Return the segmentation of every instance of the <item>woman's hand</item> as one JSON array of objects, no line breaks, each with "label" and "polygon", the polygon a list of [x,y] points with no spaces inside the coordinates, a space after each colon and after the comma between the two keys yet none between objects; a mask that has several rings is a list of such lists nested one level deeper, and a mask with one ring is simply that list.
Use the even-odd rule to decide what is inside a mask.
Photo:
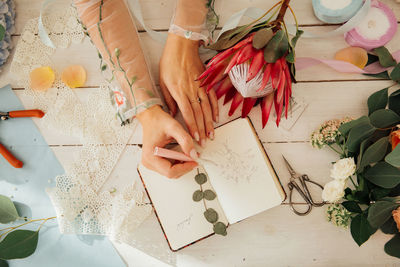
[{"label": "woman's hand", "polygon": [[173,164],[166,159],[154,155],[154,150],[156,146],[163,147],[175,140],[179,143],[183,152],[195,160],[199,157],[194,147],[193,139],[191,137],[176,120],[162,110],[160,106],[154,106],[139,114],[137,117],[142,125],[143,129],[143,139],[142,160],[142,164],[149,169],[159,172],[161,174],[170,178],[177,178],[194,169],[198,165],[195,161]]},{"label": "woman's hand", "polygon": [[200,87],[200,83],[196,80],[204,70],[204,66],[200,59],[198,52],[199,42],[187,39],[170,33],[160,62],[160,85],[166,102],[171,112],[171,116],[175,116],[178,106],[181,111],[186,124],[192,136],[197,142],[203,146],[205,145],[206,137],[214,139],[214,133],[213,120],[218,123],[218,104],[215,92],[212,90],[207,94],[204,88]]}]

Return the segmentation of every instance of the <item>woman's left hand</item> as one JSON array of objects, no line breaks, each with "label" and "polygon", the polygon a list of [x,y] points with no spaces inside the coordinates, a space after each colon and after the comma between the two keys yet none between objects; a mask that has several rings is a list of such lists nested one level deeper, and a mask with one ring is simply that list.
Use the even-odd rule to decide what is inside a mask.
[{"label": "woman's left hand", "polygon": [[178,106],[181,111],[186,124],[192,137],[199,143],[204,146],[207,137],[214,139],[214,133],[213,120],[218,123],[218,104],[215,92],[212,90],[207,94],[205,88],[200,87],[200,83],[196,80],[204,70],[204,66],[200,59],[198,51],[199,42],[187,39],[170,33],[160,62],[160,85],[166,102],[171,112],[171,116],[175,116]]}]

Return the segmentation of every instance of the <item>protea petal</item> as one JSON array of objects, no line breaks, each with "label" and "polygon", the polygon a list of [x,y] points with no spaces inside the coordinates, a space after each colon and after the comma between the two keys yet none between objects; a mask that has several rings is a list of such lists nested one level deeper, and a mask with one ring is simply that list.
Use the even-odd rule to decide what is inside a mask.
[{"label": "protea petal", "polygon": [[[208,75],[201,83],[200,86],[202,87],[209,84],[215,81],[214,86],[220,79],[221,81],[222,77],[224,74],[223,70],[224,70],[226,66],[226,62],[225,64],[220,64],[216,65],[215,70]],[[221,63],[223,63],[222,61]]]},{"label": "protea petal", "polygon": [[271,110],[274,100],[274,95],[273,93],[266,96],[261,100],[261,104],[262,122],[262,128],[264,128],[268,122]]},{"label": "protea petal", "polygon": [[216,94],[218,100],[219,99],[224,95],[232,88],[234,89],[229,77],[227,77],[222,81],[221,81],[216,90]]},{"label": "protea petal", "polygon": [[290,74],[288,66],[286,64],[286,67],[284,68],[286,80],[286,85],[288,86],[288,90],[289,92],[288,94],[290,98],[292,95],[292,85],[291,74]]},{"label": "protea petal", "polygon": [[224,103],[224,105],[230,101],[234,97],[237,92],[237,91],[233,86],[232,89],[231,87],[225,95],[224,101],[223,105]]},{"label": "protea petal", "polygon": [[283,101],[284,92],[286,80],[284,71],[281,75],[279,83],[276,94],[277,94],[277,102],[279,103]]},{"label": "protea petal", "polygon": [[283,101],[279,102],[281,103],[278,102],[278,108],[276,112],[277,112],[277,116],[276,123],[279,128],[280,119],[281,120],[283,105]]},{"label": "protea petal", "polygon": [[220,53],[215,56],[208,62],[207,67],[210,67],[217,64],[221,61],[227,58],[233,54],[237,49],[235,49],[232,47]]},{"label": "protea petal", "polygon": [[231,59],[227,67],[224,72],[226,75],[236,64],[237,60],[240,55],[241,50],[239,50],[239,52],[238,50]]},{"label": "protea petal", "polygon": [[239,65],[255,57],[257,50],[251,45],[253,44],[247,44],[241,51],[241,53],[238,58],[236,64],[237,65]]},{"label": "protea petal", "polygon": [[230,109],[228,115],[231,116],[242,102],[244,98],[243,97],[240,93],[236,91],[236,93],[233,98]]},{"label": "protea petal", "polygon": [[257,51],[255,56],[254,57],[250,66],[249,71],[247,78],[247,82],[253,79],[261,69],[265,63],[263,50],[258,50],[260,51]]},{"label": "protea petal", "polygon": [[286,84],[285,87],[284,92],[285,90],[284,94],[285,108],[285,118],[287,119],[289,104],[289,97],[290,99],[289,92],[290,94],[289,89],[289,84]]},{"label": "protea petal", "polygon": [[242,118],[245,118],[250,112],[254,105],[257,100],[257,98],[244,98],[243,102],[242,113]]},{"label": "protea petal", "polygon": [[264,89],[267,85],[270,78],[272,66],[272,64],[267,64],[265,69],[264,72],[262,83],[259,89],[256,90],[259,91],[260,91]]},{"label": "protea petal", "polygon": [[281,59],[280,59],[273,63],[271,73],[271,77],[272,87],[275,89],[277,89],[278,86],[281,78],[282,70],[282,66]]}]

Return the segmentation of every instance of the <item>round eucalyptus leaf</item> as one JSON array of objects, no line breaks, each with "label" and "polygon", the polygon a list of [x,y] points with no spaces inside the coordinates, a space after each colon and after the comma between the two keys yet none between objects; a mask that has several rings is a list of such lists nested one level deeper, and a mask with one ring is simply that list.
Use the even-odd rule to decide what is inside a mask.
[{"label": "round eucalyptus leaf", "polygon": [[5,28],[3,25],[0,25],[0,40],[1,42],[4,38],[6,29]]},{"label": "round eucalyptus leaf", "polygon": [[215,223],[213,229],[215,234],[220,234],[218,235],[226,236],[227,234],[227,230],[226,232],[227,227],[224,223],[220,222]]},{"label": "round eucalyptus leaf", "polygon": [[384,249],[386,253],[394,257],[400,258],[400,233],[397,233],[394,237],[385,244]]},{"label": "round eucalyptus leaf", "polygon": [[289,48],[289,45],[287,37],[285,32],[279,29],[264,48],[264,58],[267,63],[275,63],[277,60],[285,55]]},{"label": "round eucalyptus leaf", "polygon": [[204,193],[204,198],[207,200],[214,200],[216,198],[216,194],[211,190],[205,190]]},{"label": "round eucalyptus leaf", "polygon": [[204,215],[207,221],[211,223],[214,223],[218,221],[218,214],[214,209],[210,208],[208,208],[204,213]]},{"label": "round eucalyptus leaf", "polygon": [[205,182],[206,184],[207,178],[206,174],[202,173],[200,173],[196,175],[195,178],[196,182],[200,185],[204,184]]},{"label": "round eucalyptus leaf", "polygon": [[18,213],[14,204],[11,200],[11,199],[5,196],[1,195],[0,196],[0,223],[4,224],[12,222],[18,219],[19,217]]},{"label": "round eucalyptus leaf", "polygon": [[35,231],[25,230],[15,230],[7,235],[0,243],[0,259],[6,260],[19,259],[25,258],[33,254],[37,247],[39,232]]},{"label": "round eucalyptus leaf", "polygon": [[198,190],[194,192],[192,197],[195,202],[197,202],[201,201],[204,197],[204,193],[202,191]]}]

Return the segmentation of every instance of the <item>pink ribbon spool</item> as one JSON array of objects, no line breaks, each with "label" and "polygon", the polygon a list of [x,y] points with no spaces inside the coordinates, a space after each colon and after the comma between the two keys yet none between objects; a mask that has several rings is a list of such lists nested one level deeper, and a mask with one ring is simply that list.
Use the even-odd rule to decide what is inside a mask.
[{"label": "pink ribbon spool", "polygon": [[[393,38],[397,31],[397,20],[392,10],[386,5],[376,0],[371,3],[371,8],[366,18],[356,27],[350,31],[345,34],[345,39],[348,44],[352,46],[362,47],[367,50],[371,50],[375,48],[383,46],[387,43]],[[375,19],[379,20],[387,20],[389,27],[383,35],[379,36],[379,38],[370,38],[362,34],[362,32],[377,25],[375,25],[377,21],[371,20],[371,16],[376,14],[382,15],[386,15],[386,17],[380,17]],[[385,25],[386,21],[382,21]]]}]

